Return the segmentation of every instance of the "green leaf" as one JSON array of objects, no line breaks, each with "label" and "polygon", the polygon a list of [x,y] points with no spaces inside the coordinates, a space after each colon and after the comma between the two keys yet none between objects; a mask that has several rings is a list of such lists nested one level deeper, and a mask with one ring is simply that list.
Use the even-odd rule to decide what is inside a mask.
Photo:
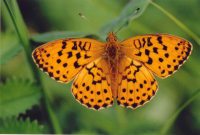
[{"label": "green leaf", "polygon": [[34,105],[38,104],[40,99],[41,95],[39,88],[28,80],[25,80],[14,78],[13,79],[7,80],[5,84],[0,84],[0,100],[1,98],[0,107],[0,118],[3,118],[13,116],[17,116],[21,113],[25,112],[26,110],[31,108]]},{"label": "green leaf", "polygon": [[14,47],[9,49],[6,53],[0,55],[0,64],[4,64],[10,60],[20,52],[22,51],[22,47],[20,46],[16,46],[18,45],[14,46]]},{"label": "green leaf", "polygon": [[17,40],[14,34],[9,32],[8,32],[3,33],[2,31],[1,36],[1,44],[0,59],[0,64],[4,64],[14,57],[15,56],[20,52],[23,50],[20,44]]},{"label": "green leaf", "polygon": [[67,38],[71,38],[80,37],[78,38],[83,37],[85,37],[90,35],[89,33],[79,32],[64,31],[62,32],[49,32],[41,34],[32,35],[31,39],[36,42],[46,42],[58,39]]},{"label": "green leaf", "polygon": [[149,4],[151,2],[148,0],[133,0],[129,2],[124,8],[121,12],[121,14],[115,19],[104,26],[103,27],[100,31],[101,35],[106,35],[108,32],[113,31],[115,32],[126,26],[134,19],[140,16],[144,11]]},{"label": "green leaf", "polygon": [[34,134],[44,133],[44,126],[38,124],[37,120],[31,121],[28,119],[27,118],[24,122],[22,119],[18,120],[15,118],[9,118],[7,119],[0,119],[0,133],[3,134],[25,134],[29,133]]}]

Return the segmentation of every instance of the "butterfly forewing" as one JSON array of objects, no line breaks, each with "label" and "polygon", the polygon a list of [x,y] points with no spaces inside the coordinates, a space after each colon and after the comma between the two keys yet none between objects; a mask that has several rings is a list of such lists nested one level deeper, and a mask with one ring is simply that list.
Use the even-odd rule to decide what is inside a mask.
[{"label": "butterfly forewing", "polygon": [[71,80],[85,65],[99,57],[104,51],[104,44],[95,40],[83,38],[81,39],[82,38],[78,39],[63,39],[50,42],[47,43],[39,47],[34,50],[32,55],[37,66],[45,72],[52,78],[58,81],[63,82],[67,82]]},{"label": "butterfly forewing", "polygon": [[176,71],[186,60],[191,53],[192,47],[191,43],[179,37],[165,34],[154,34],[150,35],[138,36],[131,38],[130,38],[122,42],[121,43],[121,50],[129,57],[133,59],[137,60],[141,62],[153,72],[158,76],[164,78],[170,75]]}]

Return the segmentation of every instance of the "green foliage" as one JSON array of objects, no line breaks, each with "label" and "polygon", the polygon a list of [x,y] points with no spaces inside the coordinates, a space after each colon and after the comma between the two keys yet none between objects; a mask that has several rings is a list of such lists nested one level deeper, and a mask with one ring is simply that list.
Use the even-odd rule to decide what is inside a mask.
[{"label": "green foliage", "polygon": [[173,115],[171,118],[170,116],[170,118],[165,124],[161,130],[160,134],[165,135],[165,134],[167,135],[169,131],[169,130],[178,116],[181,112],[182,111],[189,105],[197,98],[200,96],[200,89],[199,89],[195,91],[183,105],[179,107]]},{"label": "green foliage", "polygon": [[9,1],[4,0],[3,3],[3,4],[6,8],[8,12],[13,24],[18,37],[18,38],[22,44],[23,48],[24,48],[27,60],[28,63],[32,70],[32,74],[34,78],[37,82],[41,88],[42,94],[44,100],[43,101],[45,105],[47,111],[50,118],[50,121],[53,128],[56,134],[57,133],[61,133],[61,130],[57,120],[55,116],[54,112],[53,112],[49,102],[48,96],[46,92],[42,87],[43,87],[39,73],[36,68],[32,59],[31,55],[31,51],[30,40],[28,35],[28,31],[21,14],[17,3],[15,0]]},{"label": "green foliage", "polygon": [[73,32],[67,31],[65,32],[49,32],[41,34],[38,34],[32,35],[31,39],[36,42],[47,42],[58,39],[62,39],[68,37],[74,37],[72,38],[79,37],[85,37],[89,35],[89,33],[79,32]]},{"label": "green foliage", "polygon": [[20,30],[18,29],[16,29],[17,34],[19,35],[19,39],[24,47],[27,49],[27,47],[29,43],[28,39],[27,36],[28,38],[28,33],[26,29],[26,26],[24,22],[21,18],[22,18],[22,16],[15,0],[14,1],[12,0],[4,0],[3,5],[4,6],[6,6],[11,18],[13,22],[13,24],[15,28],[20,28]]},{"label": "green foliage", "polygon": [[199,46],[200,44],[200,37],[199,37],[186,26],[174,16],[168,12],[160,6],[153,2],[151,2],[152,4],[153,5],[161,11],[172,20],[183,30],[195,40],[198,44]]},{"label": "green foliage", "polygon": [[[133,0],[128,3],[127,4],[121,12],[119,16],[117,18],[106,24],[100,29],[100,34],[97,36],[103,40],[105,39],[108,32],[113,31],[115,32],[120,29],[127,26],[132,20],[140,16],[145,10],[149,3],[149,0],[139,0],[141,1],[135,0]],[[37,42],[46,42],[51,41],[57,39],[69,37],[85,37],[89,35],[89,33],[78,32],[74,32],[67,31],[65,32],[49,32],[41,34],[37,34],[32,36],[32,39]]]},{"label": "green foliage", "polygon": [[[21,50],[22,52],[22,48],[17,41],[15,36],[13,35],[15,34],[5,33],[1,33],[1,47],[2,51],[1,49],[0,54],[1,61],[0,59],[0,64],[6,64],[6,62],[7,62],[17,55]],[[12,41],[12,44],[10,44],[11,42],[9,41]]]},{"label": "green foliage", "polygon": [[103,39],[104,37],[105,39],[105,35],[106,36],[108,32],[113,31],[115,32],[119,30],[124,27],[125,27],[134,19],[140,16],[145,10],[149,3],[149,0],[133,0],[128,3],[127,4],[121,12],[121,14],[115,19],[111,22],[107,24],[102,28],[100,33],[104,35]]},{"label": "green foliage", "polygon": [[3,134],[39,134],[44,133],[44,126],[40,125],[37,120],[31,121],[30,120],[30,119],[23,120],[21,119],[19,120],[13,117],[12,118],[2,119],[0,119],[0,133]]},{"label": "green foliage", "polygon": [[[1,33],[2,49],[0,53],[0,65],[5,71],[10,72],[6,67],[18,67],[13,72],[8,75],[1,72],[0,89],[0,133],[45,133],[44,129],[38,122],[42,124],[49,129],[48,133],[54,133],[101,134],[158,134],[159,130],[163,134],[171,133],[180,134],[185,133],[198,134],[200,119],[196,119],[199,115],[199,90],[197,94],[189,97],[196,89],[200,88],[199,60],[199,56],[200,47],[195,43],[199,43],[199,36],[193,33],[199,34],[199,24],[200,20],[199,15],[198,0],[188,2],[187,0],[173,2],[173,0],[165,1],[159,0],[155,1],[145,0],[126,0],[122,1],[110,0],[97,0],[93,1],[83,0],[59,0],[23,1],[9,0],[3,0],[2,9],[2,13],[3,29]],[[172,34],[184,37],[193,43],[194,47],[192,55],[186,64],[174,75],[170,78],[162,81],[158,79],[160,89],[156,97],[148,104],[134,111],[117,106],[97,112],[85,108],[76,102],[71,94],[69,85],[56,83],[55,81],[50,79],[45,75],[41,76],[31,57],[31,49],[35,47],[35,43],[46,42],[60,38],[79,37],[86,37],[104,40],[106,35],[111,31],[117,32],[118,39],[123,39],[137,34],[164,33]],[[25,65],[16,64],[12,62],[13,57],[22,63],[30,64],[26,67],[32,74],[32,79],[37,83],[33,83],[27,78],[31,78],[20,68]],[[21,119],[21,114],[38,104],[41,107],[32,109],[34,116],[28,113]],[[88,19],[85,22],[77,13],[83,14]],[[24,54],[20,57],[14,57],[23,49]],[[14,79],[9,79],[17,74],[22,75]],[[21,3],[19,11],[17,2]],[[181,128],[182,124],[188,128]],[[24,24],[22,16],[26,19]],[[34,120],[30,122],[29,118]],[[26,57],[25,61],[22,57]],[[182,103],[182,106],[177,106]],[[183,120],[180,123],[179,119]]]},{"label": "green foliage", "polygon": [[0,117],[3,118],[13,116],[17,116],[21,113],[24,113],[27,109],[31,109],[32,106],[38,104],[39,104],[40,99],[41,97],[41,93],[38,86],[37,86],[28,80],[16,78],[12,78],[14,79],[7,79],[6,83],[3,84],[2,82],[0,85],[0,93],[1,97],[0,108]]}]

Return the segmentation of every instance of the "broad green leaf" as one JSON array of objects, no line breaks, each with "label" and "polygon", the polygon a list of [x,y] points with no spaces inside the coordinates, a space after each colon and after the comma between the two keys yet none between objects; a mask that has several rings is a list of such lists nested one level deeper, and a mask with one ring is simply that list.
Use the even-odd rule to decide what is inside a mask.
[{"label": "broad green leaf", "polygon": [[29,134],[27,133],[35,134],[44,133],[44,126],[38,124],[38,122],[36,120],[32,121],[28,120],[30,119],[22,120],[23,119],[18,120],[15,118],[8,118],[6,119],[0,119],[0,133],[3,134]]},{"label": "broad green leaf", "polygon": [[0,64],[4,64],[10,60],[20,52],[22,51],[22,47],[17,45],[15,45],[15,46],[11,48],[7,51],[4,53],[0,55]]},{"label": "broad green leaf", "polygon": [[64,31],[62,32],[49,32],[41,34],[32,35],[31,39],[36,42],[47,42],[58,39],[67,38],[86,37],[92,34],[81,32],[74,32],[68,31]]},{"label": "broad green leaf", "polygon": [[23,113],[28,109],[29,109],[34,105],[38,104],[40,99],[41,95],[39,88],[28,80],[24,80],[17,78],[12,78],[14,79],[7,80],[6,83],[2,84],[0,84],[0,118],[8,117],[13,116],[17,116],[21,113]]},{"label": "broad green leaf", "polygon": [[21,51],[23,50],[19,43],[18,42],[14,34],[9,32],[8,32],[3,33],[2,31],[1,36],[1,44],[0,59],[0,64],[4,64],[10,60],[15,56]]},{"label": "broad green leaf", "polygon": [[105,25],[104,25],[100,31],[101,35],[106,35],[108,32],[113,31],[115,32],[124,27],[128,25],[130,22],[131,21],[136,18],[140,16],[144,11],[148,5],[149,4],[149,0],[131,0],[124,8],[121,12],[121,13],[117,18]]}]

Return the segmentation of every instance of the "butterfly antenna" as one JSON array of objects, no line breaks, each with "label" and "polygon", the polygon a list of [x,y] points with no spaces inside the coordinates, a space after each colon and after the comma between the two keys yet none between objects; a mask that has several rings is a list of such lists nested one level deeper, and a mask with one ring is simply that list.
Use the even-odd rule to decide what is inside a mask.
[{"label": "butterfly antenna", "polygon": [[92,20],[90,20],[82,13],[78,13],[78,15],[84,20],[88,22],[86,23],[90,23],[89,24],[92,28],[93,29],[95,30],[96,29],[93,22],[90,21]]},{"label": "butterfly antenna", "polygon": [[123,27],[123,25],[122,25],[114,32],[117,36],[117,34]]}]

